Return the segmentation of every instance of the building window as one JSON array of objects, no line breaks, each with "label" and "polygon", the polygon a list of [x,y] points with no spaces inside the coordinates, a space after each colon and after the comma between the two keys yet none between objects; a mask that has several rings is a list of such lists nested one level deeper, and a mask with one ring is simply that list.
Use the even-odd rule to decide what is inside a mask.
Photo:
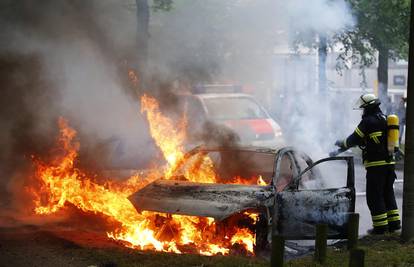
[{"label": "building window", "polygon": [[394,75],[393,78],[393,85],[400,86],[405,86],[406,82],[406,79],[404,75]]}]

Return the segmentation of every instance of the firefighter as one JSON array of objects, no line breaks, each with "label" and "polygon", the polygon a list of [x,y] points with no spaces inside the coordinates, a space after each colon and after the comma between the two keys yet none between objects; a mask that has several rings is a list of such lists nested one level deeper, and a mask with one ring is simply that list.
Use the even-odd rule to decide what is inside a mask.
[{"label": "firefighter", "polygon": [[400,229],[400,219],[398,209],[394,195],[393,184],[396,178],[396,175],[394,170],[395,162],[387,147],[387,137],[388,132],[387,119],[379,107],[380,103],[379,99],[373,94],[362,94],[358,100],[355,109],[363,109],[362,120],[356,128],[354,132],[344,140],[339,140],[334,144],[343,151],[354,146],[359,146],[362,150],[363,163],[366,169],[366,200],[371,213],[373,225],[373,229],[367,231],[371,234],[382,234],[388,231],[393,232]]}]

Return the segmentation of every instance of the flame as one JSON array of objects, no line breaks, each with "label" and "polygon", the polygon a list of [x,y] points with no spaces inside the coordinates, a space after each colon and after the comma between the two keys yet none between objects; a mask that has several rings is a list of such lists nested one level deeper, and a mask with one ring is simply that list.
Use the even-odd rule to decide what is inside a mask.
[{"label": "flame", "polygon": [[[149,122],[151,135],[162,152],[169,165],[164,178],[169,179],[174,171],[182,161],[184,156],[184,150],[183,145],[185,138],[186,117],[184,115],[182,120],[179,124],[178,131],[174,126],[173,121],[166,117],[160,112],[159,105],[155,98],[145,95],[141,96],[141,112],[145,113]],[[185,177],[192,182],[211,183],[216,183],[216,175],[213,168],[212,160],[207,156],[201,156],[196,158],[195,158],[190,167],[186,170]]]},{"label": "flame", "polygon": [[[176,129],[173,122],[160,112],[158,102],[152,97],[145,95],[141,98],[141,112],[145,113],[149,123],[151,135],[162,152],[168,164],[165,169],[158,168],[146,173],[145,177],[137,174],[122,182],[107,182],[101,185],[76,166],[80,144],[76,139],[76,131],[70,127],[65,119],[60,118],[58,122],[60,132],[59,141],[59,149],[52,161],[46,163],[34,157],[36,186],[28,187],[28,191],[32,194],[35,206],[34,213],[45,216],[65,209],[68,202],[83,211],[102,215],[114,225],[112,231],[107,232],[108,237],[120,241],[131,248],[179,253],[192,252],[205,255],[228,254],[234,244],[242,245],[249,253],[253,254],[255,238],[253,231],[236,225],[230,225],[230,230],[224,230],[211,218],[207,218],[164,214],[152,212],[137,212],[128,199],[130,195],[162,176],[170,179],[174,170],[184,158],[183,143],[185,139],[185,119],[181,122],[181,126]],[[207,155],[201,155],[193,160],[185,175],[190,180],[196,182],[212,183],[218,180],[214,171],[212,160]],[[245,216],[254,223],[259,219],[257,215],[250,213],[244,213],[239,216]],[[255,183],[262,184],[263,180],[260,176]],[[234,182],[243,182],[242,178],[238,177]]]},{"label": "flame", "polygon": [[172,121],[166,117],[162,115],[159,109],[159,105],[155,98],[153,98],[144,94],[141,98],[141,113],[146,113],[147,118],[149,122],[150,130],[151,135],[162,152],[169,165],[169,169],[166,173],[166,178],[169,178],[171,176],[171,172],[183,158],[184,154],[183,144],[185,139],[185,130],[182,126],[181,129],[176,130]]},{"label": "flame", "polygon": [[239,228],[236,233],[231,239],[231,243],[237,243],[243,245],[245,245],[248,251],[253,251],[254,243],[253,239],[251,237],[251,233],[248,229],[244,228]]},{"label": "flame", "polygon": [[259,175],[259,176],[256,183],[258,184],[256,185],[261,185],[264,186],[268,184],[266,183],[261,175]]},{"label": "flame", "polygon": [[250,185],[255,184],[259,185],[264,186],[268,184],[263,178],[260,174],[259,176],[253,176],[249,178],[238,176],[233,177],[233,180],[229,181],[229,183],[234,184],[241,184]]}]

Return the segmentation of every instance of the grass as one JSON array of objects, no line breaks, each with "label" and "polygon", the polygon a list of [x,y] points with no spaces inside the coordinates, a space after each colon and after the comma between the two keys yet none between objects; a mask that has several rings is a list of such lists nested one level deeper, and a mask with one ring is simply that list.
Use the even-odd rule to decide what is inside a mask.
[{"label": "grass", "polygon": [[196,255],[181,255],[166,253],[141,252],[132,250],[128,253],[124,250],[95,250],[83,250],[79,256],[89,259],[86,261],[93,266],[104,267],[164,267],[180,266],[197,267],[260,267],[269,266],[268,262],[259,259],[246,257],[228,256],[217,256],[211,257]]},{"label": "grass", "polygon": [[[55,234],[44,231],[29,233],[22,231],[10,234],[8,230],[0,234],[0,266],[50,266],[115,267],[161,267],[165,266],[194,267],[262,267],[271,265],[267,260],[252,257],[232,256],[216,256],[212,257],[189,254],[182,255],[176,254],[134,250],[123,247],[111,242],[101,247],[87,247],[61,237]],[[414,242],[402,243],[398,234],[389,234],[381,236],[367,236],[359,241],[359,247],[365,251],[365,266],[399,266],[403,267],[414,266]],[[349,266],[349,252],[346,248],[346,243],[342,243],[328,249],[328,256],[324,266]],[[302,258],[286,261],[284,266],[300,267],[305,266],[323,266],[313,262],[313,255],[309,255]],[[87,243],[100,244],[99,242],[91,242],[98,237],[91,235],[85,236]]]},{"label": "grass", "polygon": [[[389,234],[384,236],[369,236],[365,237],[359,241],[359,248],[365,250],[365,266],[371,266],[375,267],[379,266],[384,267],[391,266],[389,267],[400,266],[404,267],[407,266],[414,266],[414,242],[403,243],[401,242],[398,234]],[[299,267],[300,266],[349,266],[349,252],[346,248],[346,243],[344,246],[337,248],[329,248],[326,263],[322,265],[313,262],[311,255],[300,259],[296,259],[286,263],[285,266]]]},{"label": "grass", "polygon": [[[215,266],[220,267],[243,266],[257,267],[262,266],[270,266],[270,263],[264,260],[242,257],[227,256],[205,257],[197,255],[178,255],[162,253],[146,253],[133,251],[125,256],[125,250],[121,251],[104,251],[100,252],[94,251],[93,254],[100,266],[104,266],[109,263],[114,263],[114,266],[124,266],[128,267],[137,266],[149,267],[164,266],[194,266],[204,267]],[[366,237],[359,241],[359,247],[365,251],[365,266],[393,266],[414,266],[414,242],[402,243],[397,234],[389,234],[391,235]],[[323,265],[313,262],[312,255],[297,259],[286,261],[285,266],[297,267],[308,266],[349,266],[349,252],[346,248],[346,243],[337,247],[329,248],[326,263]]]},{"label": "grass", "polygon": [[[244,266],[255,267],[270,266],[270,263],[264,260],[248,257],[226,256],[219,256],[209,257],[197,255],[179,255],[166,253],[144,252],[123,249],[87,250],[83,249],[78,256],[82,257],[92,264],[101,267],[117,266],[122,267],[154,267],[165,266],[220,267]],[[396,233],[383,236],[370,236],[359,240],[359,247],[365,251],[365,266],[403,266],[414,266],[414,242],[402,243]],[[297,267],[308,266],[349,266],[349,252],[346,248],[346,243],[328,249],[328,256],[325,264],[321,265],[313,261],[312,255],[297,259],[292,260],[285,262],[285,266]]]}]

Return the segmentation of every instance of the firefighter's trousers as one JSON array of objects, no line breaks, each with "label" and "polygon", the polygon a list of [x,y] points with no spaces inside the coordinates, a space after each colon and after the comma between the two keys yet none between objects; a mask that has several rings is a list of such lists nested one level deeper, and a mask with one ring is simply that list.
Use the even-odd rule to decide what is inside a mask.
[{"label": "firefighter's trousers", "polygon": [[382,232],[388,230],[397,230],[400,226],[400,219],[394,193],[393,186],[396,176],[394,169],[394,165],[381,165],[383,166],[368,167],[366,175],[366,200],[371,213],[374,229],[378,232]]}]

